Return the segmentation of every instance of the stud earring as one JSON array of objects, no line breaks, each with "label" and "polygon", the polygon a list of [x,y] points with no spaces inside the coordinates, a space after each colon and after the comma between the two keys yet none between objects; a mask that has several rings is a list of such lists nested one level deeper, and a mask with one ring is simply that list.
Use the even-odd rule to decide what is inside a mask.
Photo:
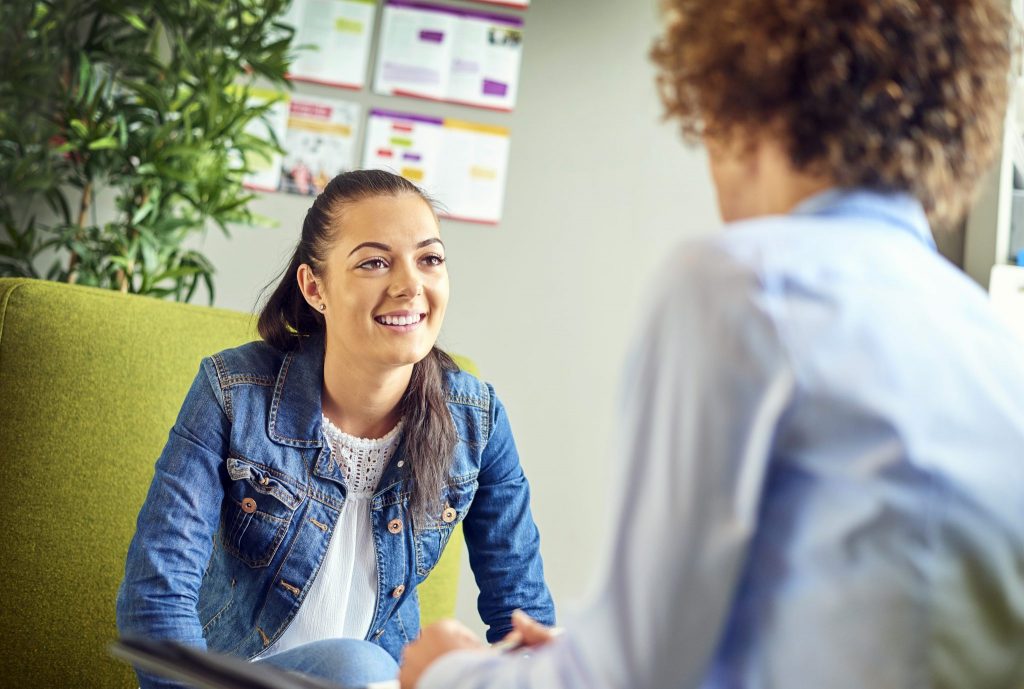
[{"label": "stud earring", "polygon": [[319,306],[319,310],[322,312],[326,311],[326,304],[322,303]]}]

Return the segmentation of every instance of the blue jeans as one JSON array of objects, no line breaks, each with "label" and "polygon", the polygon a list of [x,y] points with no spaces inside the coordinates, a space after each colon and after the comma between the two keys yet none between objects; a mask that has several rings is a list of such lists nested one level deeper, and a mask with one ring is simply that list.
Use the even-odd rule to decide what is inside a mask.
[{"label": "blue jeans", "polygon": [[396,679],[398,672],[398,665],[390,655],[380,647],[365,640],[337,638],[308,643],[255,662],[268,664],[281,669],[294,671],[330,681],[345,689],[358,689],[370,683]]}]

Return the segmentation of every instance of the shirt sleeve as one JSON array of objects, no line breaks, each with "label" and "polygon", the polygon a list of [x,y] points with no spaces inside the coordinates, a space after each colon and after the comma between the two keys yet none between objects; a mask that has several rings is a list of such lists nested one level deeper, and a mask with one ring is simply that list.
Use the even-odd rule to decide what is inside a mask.
[{"label": "shirt sleeve", "polygon": [[458,652],[440,659],[422,678],[417,689],[623,689],[693,688],[700,684],[724,628],[757,519],[761,491],[776,427],[793,394],[793,377],[777,335],[771,301],[755,272],[708,248],[686,249],[669,261],[662,286],[657,289],[628,367],[623,398],[619,476],[612,538],[593,597],[577,615],[568,615],[565,634],[527,658]]},{"label": "shirt sleeve", "polygon": [[[223,497],[223,488],[219,472],[229,444],[230,427],[209,360],[205,360],[190,389],[155,468],[154,478],[137,520],[137,529],[127,552],[125,577],[119,590],[117,605],[117,623],[120,634],[170,640],[204,649],[206,645],[196,607],[204,570],[212,552],[212,536],[217,529]],[[142,689],[178,689],[182,684],[137,671]]]},{"label": "shirt sleeve", "polygon": [[488,424],[490,432],[482,453],[478,489],[463,525],[471,567],[479,589],[478,608],[482,620],[488,625],[487,638],[492,643],[502,639],[511,629],[510,617],[514,609],[520,609],[545,624],[555,624],[554,605],[544,579],[543,566],[540,550],[540,536],[530,510],[530,488],[521,466],[506,411],[489,384],[487,390],[491,400]]}]

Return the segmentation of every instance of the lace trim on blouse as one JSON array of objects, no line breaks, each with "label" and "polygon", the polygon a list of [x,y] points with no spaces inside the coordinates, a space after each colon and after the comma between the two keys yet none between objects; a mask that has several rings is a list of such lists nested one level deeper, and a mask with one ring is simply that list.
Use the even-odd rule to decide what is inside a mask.
[{"label": "lace trim on blouse", "polygon": [[384,437],[377,439],[362,438],[346,433],[333,424],[326,416],[321,416],[325,435],[340,466],[350,493],[359,494],[372,494],[376,489],[384,470],[396,451],[403,426],[402,420]]}]

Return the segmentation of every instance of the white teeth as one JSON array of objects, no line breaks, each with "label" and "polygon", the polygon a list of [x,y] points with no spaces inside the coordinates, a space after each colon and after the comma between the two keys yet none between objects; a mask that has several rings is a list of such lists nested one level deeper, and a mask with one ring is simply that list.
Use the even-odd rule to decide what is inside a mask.
[{"label": "white teeth", "polygon": [[404,316],[382,316],[378,317],[379,321],[386,325],[393,325],[402,326],[411,325],[417,323],[422,319],[420,314],[414,314],[416,315]]}]

